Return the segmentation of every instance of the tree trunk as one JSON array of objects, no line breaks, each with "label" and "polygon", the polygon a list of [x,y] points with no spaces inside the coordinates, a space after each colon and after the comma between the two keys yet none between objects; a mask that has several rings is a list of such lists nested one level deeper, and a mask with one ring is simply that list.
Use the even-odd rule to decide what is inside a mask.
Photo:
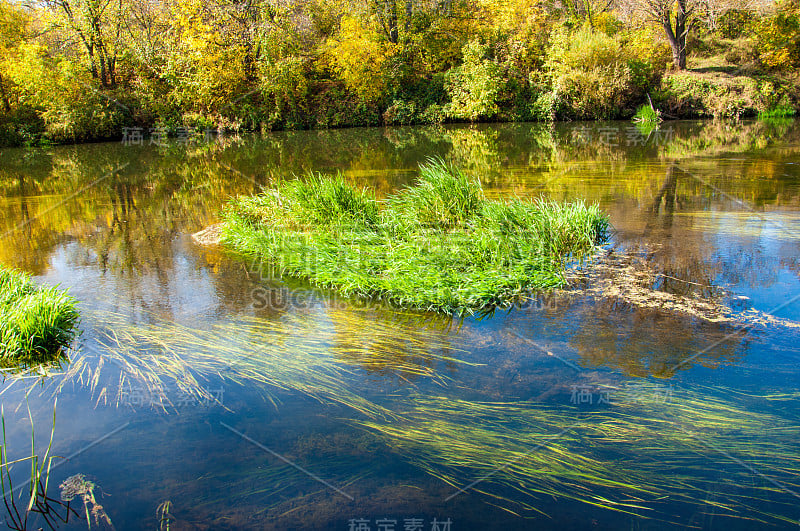
[{"label": "tree trunk", "polygon": [[116,57],[109,57],[107,61],[107,68],[109,83],[108,87],[112,88],[116,87]]},{"label": "tree trunk", "polygon": [[390,6],[389,19],[389,39],[391,43],[395,44],[399,42],[398,21],[397,8],[395,0],[391,0],[388,5]]},{"label": "tree trunk", "polygon": [[687,4],[687,0],[678,0],[676,3],[676,9],[674,21],[674,27],[669,12],[664,13],[662,21],[663,26],[672,51],[673,63],[680,70],[686,70],[686,39],[688,31],[687,24],[687,19],[689,15],[689,10]]},{"label": "tree trunk", "polygon": [[243,67],[245,79],[249,82],[256,81],[257,77],[256,72],[256,62],[252,42],[248,41],[245,45],[245,51],[243,59]]},{"label": "tree trunk", "polygon": [[389,41],[394,44],[399,43],[398,17],[397,10],[397,0],[384,0],[383,2],[379,2],[378,5],[377,14],[382,27]]},{"label": "tree trunk", "polygon": [[4,81],[0,73],[0,96],[2,99],[3,105],[5,112],[10,112],[11,108],[7,93],[5,87]]},{"label": "tree trunk", "polygon": [[107,81],[107,77],[106,60],[104,54],[100,53],[100,79],[102,87],[108,86]]},{"label": "tree trunk", "polygon": [[90,65],[90,71],[93,78],[96,79],[99,77],[94,53],[94,49],[93,45],[86,43],[87,52],[89,57]]}]

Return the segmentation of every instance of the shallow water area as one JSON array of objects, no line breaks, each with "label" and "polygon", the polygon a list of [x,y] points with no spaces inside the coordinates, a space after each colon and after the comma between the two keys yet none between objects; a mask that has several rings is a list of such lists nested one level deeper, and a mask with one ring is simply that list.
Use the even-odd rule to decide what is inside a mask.
[{"label": "shallow water area", "polygon": [[[367,529],[548,529],[798,529],[800,476],[796,441],[800,440],[800,277],[800,125],[794,122],[737,122],[668,122],[646,135],[628,123],[527,124],[306,131],[151,145],[100,144],[0,150],[0,263],[30,272],[38,282],[58,283],[80,301],[82,334],[69,354],[70,362],[23,376],[8,374],[1,388],[9,461],[31,454],[31,416],[37,452],[43,454],[53,433],[49,496],[60,500],[59,483],[79,473],[95,484],[94,497],[118,529]],[[586,200],[609,214],[614,231],[595,261],[569,273],[565,290],[538,294],[489,315],[461,318],[396,309],[376,301],[347,299],[192,239],[190,235],[214,223],[229,197],[256,192],[278,179],[310,171],[335,172],[385,195],[413,181],[419,164],[436,155],[480,178],[487,196]],[[83,502],[71,502],[78,510],[59,529],[86,528]],[[11,468],[15,488],[30,476],[28,464]]]}]

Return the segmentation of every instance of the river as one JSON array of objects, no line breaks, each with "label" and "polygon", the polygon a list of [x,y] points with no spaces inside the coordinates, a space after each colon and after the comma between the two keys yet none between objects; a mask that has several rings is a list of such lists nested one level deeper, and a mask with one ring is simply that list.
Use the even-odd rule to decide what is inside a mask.
[{"label": "river", "polygon": [[[734,122],[678,121],[647,132],[629,123],[517,124],[283,132],[244,137],[217,135],[163,142],[122,142],[0,151],[0,262],[70,290],[82,310],[81,335],[63,362],[38,373],[7,373],[1,391],[9,461],[31,454],[31,417],[37,454],[43,455],[53,434],[48,495],[59,501],[59,483],[78,473],[93,483],[95,499],[116,529],[300,529],[377,530],[558,529],[799,529],[800,511],[800,124],[784,120]],[[228,199],[306,172],[340,173],[384,196],[413,181],[420,163],[437,156],[480,178],[489,198],[538,197],[599,203],[614,228],[602,254],[603,271],[571,272],[568,290],[540,294],[492,314],[462,318],[399,310],[373,301],[346,299],[192,239],[191,234],[215,222]],[[84,505],[76,498],[77,513],[58,528],[86,528]],[[30,475],[24,464],[11,469],[15,488]],[[43,516],[31,515],[31,522],[46,527]]]}]

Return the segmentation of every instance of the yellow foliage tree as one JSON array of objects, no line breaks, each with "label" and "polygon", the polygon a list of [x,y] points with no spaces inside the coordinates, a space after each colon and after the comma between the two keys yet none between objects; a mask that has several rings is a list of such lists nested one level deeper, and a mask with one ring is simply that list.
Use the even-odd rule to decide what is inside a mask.
[{"label": "yellow foliage tree", "polygon": [[102,94],[95,88],[91,74],[84,66],[78,62],[50,52],[47,47],[34,43],[23,43],[17,47],[7,65],[7,75],[19,90],[19,103],[34,109],[44,122],[48,138],[61,142],[83,141],[94,138],[109,138],[118,134],[120,124],[124,114],[124,108]]},{"label": "yellow foliage tree", "polygon": [[12,59],[13,51],[25,38],[28,28],[29,20],[25,13],[15,5],[5,0],[0,0],[0,101],[3,111],[7,112],[11,111],[11,104],[13,87],[9,83],[8,68],[15,63]]},{"label": "yellow foliage tree", "polygon": [[221,46],[222,38],[218,31],[209,21],[210,15],[204,8],[204,3],[199,0],[178,0],[174,6],[173,47],[167,66],[167,77],[173,84],[172,99],[174,103],[183,108],[199,108],[205,111],[217,109],[229,103],[246,80],[243,64],[243,49],[238,46]]},{"label": "yellow foliage tree", "polygon": [[338,77],[344,82],[345,86],[359,97],[364,102],[375,102],[380,98],[386,85],[384,67],[386,63],[398,49],[398,45],[387,42],[378,32],[363,25],[359,19],[354,17],[346,17],[342,20],[339,34],[327,42],[325,53],[328,62]]},{"label": "yellow foliage tree", "polygon": [[778,3],[776,11],[772,16],[764,19],[758,25],[757,39],[761,62],[770,68],[783,69],[792,69],[800,66],[800,0],[785,0]]}]

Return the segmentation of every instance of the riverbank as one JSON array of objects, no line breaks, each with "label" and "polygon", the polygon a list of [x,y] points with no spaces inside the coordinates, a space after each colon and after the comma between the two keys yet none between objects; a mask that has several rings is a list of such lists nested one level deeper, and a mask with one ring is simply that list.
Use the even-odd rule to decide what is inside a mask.
[{"label": "riverbank", "polygon": [[[600,24],[555,25],[531,38],[460,36],[448,44],[448,52],[427,50],[420,42],[386,46],[375,34],[366,39],[347,33],[334,45],[321,43],[297,57],[290,54],[274,63],[266,58],[246,76],[236,68],[237,61],[211,61],[222,69],[209,71],[204,50],[195,65],[167,61],[176,71],[164,71],[161,62],[149,67],[141,63],[126,64],[126,76],[104,84],[88,74],[79,59],[21,44],[12,52],[13,60],[0,67],[0,87],[6,100],[0,108],[0,146],[67,144],[108,140],[161,145],[168,137],[195,140],[219,135],[269,131],[407,125],[493,122],[544,122],[586,120],[630,120],[643,105],[653,105],[665,119],[698,118],[738,118],[795,114],[800,104],[800,80],[790,35],[776,29],[787,15],[792,21],[800,15],[754,13],[746,22],[729,22],[692,36],[684,70],[670,63],[670,49],[659,28],[623,24],[612,17]],[[439,61],[428,64],[427,54],[443,54]],[[374,71],[365,65],[383,65]]]},{"label": "riverbank", "polygon": [[168,120],[155,114],[145,104],[120,91],[104,91],[102,99],[81,110],[80,122],[54,123],[54,115],[43,108],[21,107],[0,115],[0,147],[85,143],[100,141],[121,141],[127,144],[164,144],[170,137],[184,142],[209,139],[222,135],[301,129],[324,129],[488,122],[506,123],[521,122],[553,122],[579,120],[630,120],[643,105],[651,104],[665,120],[693,118],[734,119],[753,117],[790,117],[795,115],[800,101],[800,86],[793,78],[756,71],[744,71],[734,65],[724,65],[693,70],[668,72],[646,91],[617,94],[626,101],[621,105],[610,101],[583,101],[576,93],[572,95],[547,90],[538,94],[516,94],[513,100],[498,101],[497,112],[467,120],[445,113],[447,102],[425,106],[422,102],[392,99],[365,105],[327,86],[320,86],[320,98],[334,90],[338,96],[335,102],[321,99],[315,102],[293,121],[268,119],[263,116],[269,107],[261,101],[248,108],[254,114],[246,119],[238,116],[235,101],[224,111],[212,111],[205,114],[176,110]]}]

